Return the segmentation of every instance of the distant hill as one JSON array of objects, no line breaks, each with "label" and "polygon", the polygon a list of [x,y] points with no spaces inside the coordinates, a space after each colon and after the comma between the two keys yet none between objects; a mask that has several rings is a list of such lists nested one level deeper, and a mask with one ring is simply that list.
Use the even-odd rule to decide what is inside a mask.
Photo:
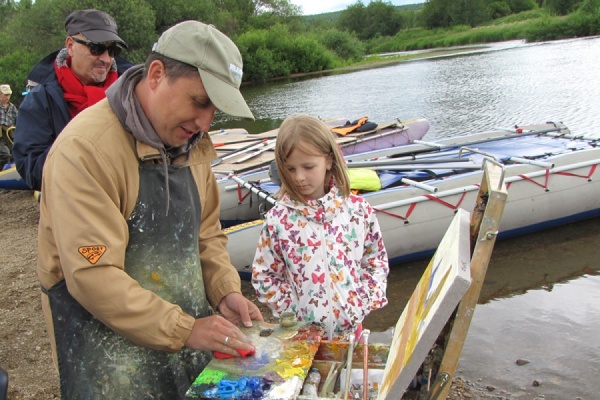
[{"label": "distant hill", "polygon": [[[305,21],[309,23],[316,22],[331,23],[335,23],[339,17],[341,11],[335,11],[337,12],[332,12],[310,15],[301,16]],[[413,11],[418,10],[422,8],[424,4],[419,2],[418,4],[414,4],[394,6],[397,9],[401,11]]]}]

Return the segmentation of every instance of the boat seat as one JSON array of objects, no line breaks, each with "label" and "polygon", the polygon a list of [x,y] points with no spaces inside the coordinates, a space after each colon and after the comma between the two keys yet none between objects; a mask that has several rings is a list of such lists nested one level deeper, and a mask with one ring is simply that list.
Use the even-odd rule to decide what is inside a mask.
[{"label": "boat seat", "polygon": [[440,169],[433,170],[429,169],[424,169],[426,170],[421,170],[429,175],[431,179],[437,179],[444,178],[450,176],[454,176],[462,172],[462,170],[458,169],[446,169],[448,170]]}]

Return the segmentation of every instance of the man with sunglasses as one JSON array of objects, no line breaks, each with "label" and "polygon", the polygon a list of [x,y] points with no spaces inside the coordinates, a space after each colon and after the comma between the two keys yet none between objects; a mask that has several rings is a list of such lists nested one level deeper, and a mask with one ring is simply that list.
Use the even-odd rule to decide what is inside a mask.
[{"label": "man with sunglasses", "polygon": [[36,65],[27,79],[39,84],[27,95],[19,108],[13,150],[13,156],[18,172],[32,189],[41,190],[42,172],[48,151],[56,138],[71,119],[86,108],[105,98],[105,90],[132,64],[119,57],[122,49],[128,46],[117,34],[117,26],[113,18],[103,11],[89,9],[72,12],[65,20],[66,37],[64,48],[47,56]]}]

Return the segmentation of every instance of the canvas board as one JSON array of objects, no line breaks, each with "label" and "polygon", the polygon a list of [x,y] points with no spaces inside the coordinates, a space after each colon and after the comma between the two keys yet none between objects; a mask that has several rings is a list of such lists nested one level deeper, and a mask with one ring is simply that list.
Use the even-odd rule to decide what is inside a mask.
[{"label": "canvas board", "polygon": [[469,287],[471,281],[470,274],[470,237],[469,233],[470,213],[459,208],[453,220],[406,306],[396,325],[387,362],[381,382],[377,399],[396,400],[401,398],[442,330]]}]

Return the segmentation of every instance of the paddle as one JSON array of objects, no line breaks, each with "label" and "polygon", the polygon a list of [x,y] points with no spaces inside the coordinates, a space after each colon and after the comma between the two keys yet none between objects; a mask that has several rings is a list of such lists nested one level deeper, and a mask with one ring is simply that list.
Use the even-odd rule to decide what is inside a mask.
[{"label": "paddle", "polygon": [[442,144],[434,142],[427,141],[421,140],[414,140],[413,143],[416,144],[424,145],[425,146],[434,148],[439,149],[450,147],[453,147],[451,146]]},{"label": "paddle", "polygon": [[422,161],[409,159],[405,160],[398,160],[393,158],[391,159],[387,159],[364,161],[352,161],[347,163],[347,168],[365,168],[390,165],[392,166],[403,165],[412,165],[429,164],[452,163],[456,163],[471,162],[471,160],[467,158],[444,158],[434,159]]},{"label": "paddle", "polygon": [[230,152],[223,156],[216,159],[211,162],[211,167],[216,166],[229,159],[240,155],[246,152],[260,147],[265,145],[270,141],[274,142],[276,139],[269,139],[265,138],[260,140],[262,141],[259,144],[253,143]]},{"label": "paddle", "polygon": [[483,168],[481,164],[451,163],[442,163],[440,164],[422,164],[400,165],[395,165],[377,166],[369,167],[369,169],[376,170],[385,170],[402,171],[419,170],[442,169],[468,169],[475,170]]},{"label": "paddle", "polygon": [[231,134],[248,134],[247,130],[243,128],[229,128],[225,129],[226,128],[217,130],[210,131],[208,132],[209,136],[215,136]]},{"label": "paddle", "polygon": [[250,153],[238,160],[237,160],[233,162],[237,164],[242,163],[267,151],[272,149],[275,145],[275,139],[273,139],[269,144],[265,143],[265,147],[263,148],[256,149],[254,152]]},{"label": "paddle", "polygon": [[[433,146],[433,148],[427,148],[411,150],[409,149],[405,151],[397,153],[389,157],[394,157],[410,156],[423,153],[432,153],[440,151],[442,149],[466,146],[472,146],[478,144],[508,139],[510,136],[499,136],[470,142],[458,143],[450,141],[447,143],[439,143],[431,142],[427,143],[427,146]],[[565,126],[561,127],[556,127],[548,129],[519,133],[515,133],[513,137],[520,137],[544,134],[557,131],[568,130]],[[458,137],[458,139],[464,139],[464,137]]]},{"label": "paddle", "polygon": [[[390,131],[380,133],[373,135],[374,134],[366,135],[362,135],[357,137],[353,140],[341,143],[340,146],[345,147],[362,143],[362,142],[369,141],[377,139],[396,134],[399,132],[406,131],[406,127],[403,125],[398,125]],[[387,129],[391,127],[382,128],[382,129]]]},{"label": "paddle", "polygon": [[[271,136],[267,137],[259,137],[243,139],[230,141],[213,143],[214,147],[221,147],[233,144],[237,144],[262,141],[275,138],[275,136]],[[232,149],[232,151],[238,151],[241,149],[239,148],[235,148],[237,149]]]}]

